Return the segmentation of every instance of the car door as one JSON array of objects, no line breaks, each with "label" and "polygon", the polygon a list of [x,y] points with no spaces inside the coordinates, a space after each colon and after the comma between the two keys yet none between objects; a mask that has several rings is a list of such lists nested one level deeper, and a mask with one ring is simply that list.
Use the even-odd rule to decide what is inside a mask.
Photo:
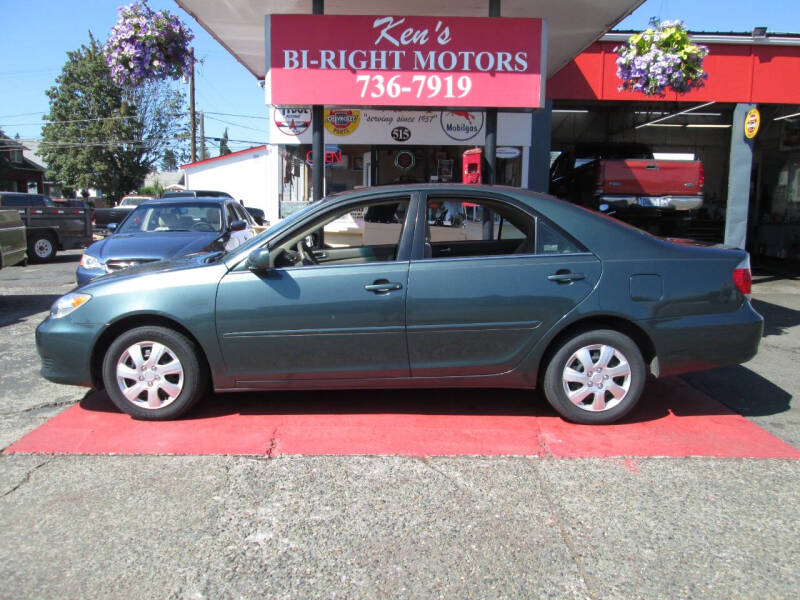
[{"label": "car door", "polygon": [[[217,298],[217,331],[227,368],[242,388],[278,381],[296,380],[393,378],[410,376],[405,330],[405,310],[410,252],[414,226],[408,210],[410,196],[393,197],[346,204],[337,203],[308,222],[300,222],[269,243],[275,267],[255,273],[242,264],[231,270],[220,282]],[[373,202],[404,204],[403,219],[394,223],[391,236],[384,230],[380,246],[393,245],[394,251],[390,256],[364,243],[363,216]],[[325,242],[313,250],[313,263],[298,244],[323,233],[328,222],[351,222],[353,230]],[[354,240],[360,228],[362,233],[359,244]]]},{"label": "car door", "polygon": [[[475,197],[461,192],[447,195],[430,194],[417,209],[417,226],[409,272],[407,307],[407,332],[412,377],[483,375],[501,374],[513,370],[548,330],[591,292],[601,273],[601,262],[562,230],[509,199],[487,195]],[[469,205],[471,218],[452,218],[449,222],[436,217],[444,206]]]}]

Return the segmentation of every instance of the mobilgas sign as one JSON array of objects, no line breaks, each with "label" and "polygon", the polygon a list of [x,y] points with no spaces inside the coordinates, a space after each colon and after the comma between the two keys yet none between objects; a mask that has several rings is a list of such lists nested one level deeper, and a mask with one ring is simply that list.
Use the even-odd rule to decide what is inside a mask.
[{"label": "mobilgas sign", "polygon": [[447,17],[323,15],[278,15],[266,15],[267,78],[266,83],[267,104],[349,106],[418,106],[536,108],[543,105],[544,25],[542,19]]}]

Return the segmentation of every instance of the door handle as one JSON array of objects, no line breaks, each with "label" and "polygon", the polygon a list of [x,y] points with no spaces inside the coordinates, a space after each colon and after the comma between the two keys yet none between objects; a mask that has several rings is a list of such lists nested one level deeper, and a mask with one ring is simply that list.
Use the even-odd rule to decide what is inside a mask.
[{"label": "door handle", "polygon": [[573,273],[567,272],[565,273],[558,273],[547,276],[548,280],[563,283],[568,283],[577,280],[585,279],[585,275],[581,273]]},{"label": "door handle", "polygon": [[373,292],[377,294],[382,293],[387,293],[391,291],[402,289],[402,284],[396,282],[380,281],[376,281],[375,283],[363,286],[366,291]]},{"label": "door handle", "polygon": [[316,259],[325,259],[327,258],[327,254],[324,252],[312,252]]}]

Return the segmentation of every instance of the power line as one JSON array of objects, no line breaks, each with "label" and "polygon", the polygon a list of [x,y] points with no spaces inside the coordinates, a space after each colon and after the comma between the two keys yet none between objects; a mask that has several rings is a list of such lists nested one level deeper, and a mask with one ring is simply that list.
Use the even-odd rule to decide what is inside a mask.
[{"label": "power line", "polygon": [[261,128],[256,128],[247,126],[217,118],[209,116],[207,112],[204,112],[208,119],[225,124],[231,126],[256,131],[263,133],[265,129]]},{"label": "power line", "polygon": [[136,119],[136,116],[118,116],[114,117],[89,118],[85,119],[59,120],[52,120],[44,119],[38,122],[22,123],[0,124],[0,127],[29,126],[31,125],[52,124],[62,124],[66,123],[89,122],[112,120],[119,120]]},{"label": "power line", "polygon": [[14,118],[39,114],[45,114],[44,111],[37,111],[39,112],[22,113],[14,115],[1,115],[0,118],[4,119],[7,118]]},{"label": "power line", "polygon": [[206,114],[237,117],[268,120],[269,118],[265,116],[259,116],[239,114],[218,112],[206,111],[202,111]]}]

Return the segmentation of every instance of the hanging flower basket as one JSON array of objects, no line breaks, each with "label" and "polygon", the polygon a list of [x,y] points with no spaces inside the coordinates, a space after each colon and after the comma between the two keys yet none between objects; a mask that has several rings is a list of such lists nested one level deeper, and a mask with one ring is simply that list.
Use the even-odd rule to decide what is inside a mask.
[{"label": "hanging flower basket", "polygon": [[113,28],[104,48],[104,53],[114,81],[121,86],[136,86],[149,80],[177,79],[189,72],[192,61],[190,43],[194,36],[178,17],[165,10],[155,12],[150,8],[145,0],[137,1],[132,4],[120,7],[118,20]]},{"label": "hanging flower basket", "polygon": [[641,33],[632,35],[626,44],[617,47],[617,76],[622,80],[619,90],[629,90],[641,92],[649,96],[664,96],[668,88],[680,94],[703,87],[708,76],[703,69],[703,61],[708,52],[708,47],[693,44],[689,38],[685,25],[680,21],[660,21],[652,18],[649,28]]}]

